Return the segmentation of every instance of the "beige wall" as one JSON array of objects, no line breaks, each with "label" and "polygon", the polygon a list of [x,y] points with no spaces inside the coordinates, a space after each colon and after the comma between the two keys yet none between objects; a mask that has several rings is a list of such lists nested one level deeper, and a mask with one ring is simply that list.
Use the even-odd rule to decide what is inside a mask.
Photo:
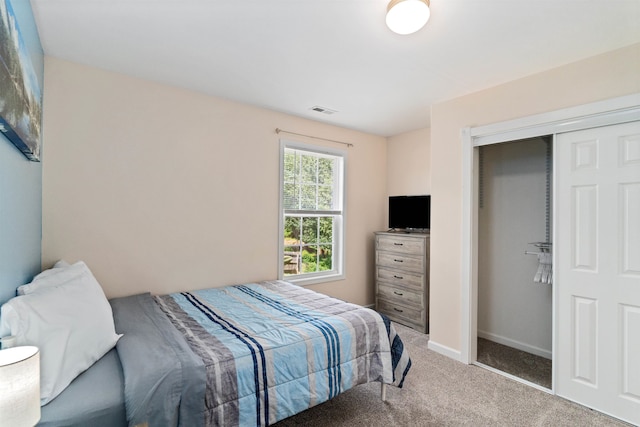
[{"label": "beige wall", "polygon": [[388,138],[387,153],[387,174],[388,178],[387,187],[388,195],[413,195],[430,194],[431,187],[430,166],[430,128],[425,128]]},{"label": "beige wall", "polygon": [[461,143],[460,132],[462,127],[488,124],[640,92],[640,43],[632,46],[561,67],[466,96],[432,106],[431,129],[432,228],[431,233],[430,321],[430,339],[435,343],[458,352],[461,348],[461,237],[462,179]]},{"label": "beige wall", "polygon": [[[384,227],[386,188],[386,139],[171,87],[95,69],[48,57],[45,65],[42,260],[44,268],[62,257],[68,261],[85,260],[111,298],[146,291],[161,293],[276,278],[279,264],[278,247],[279,136],[275,132],[275,127],[352,143],[354,147],[348,149],[346,249],[346,280],[313,286],[312,288],[361,305],[373,303],[373,232]],[[295,137],[299,141],[319,144],[323,142]]]}]

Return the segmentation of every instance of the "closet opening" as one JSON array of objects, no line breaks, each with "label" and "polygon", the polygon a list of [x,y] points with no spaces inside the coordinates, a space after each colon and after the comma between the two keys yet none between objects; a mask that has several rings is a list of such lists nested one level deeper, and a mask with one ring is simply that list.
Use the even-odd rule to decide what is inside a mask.
[{"label": "closet opening", "polygon": [[525,381],[546,389],[552,389],[553,306],[552,261],[552,169],[553,137],[550,135],[477,147],[478,165],[477,213],[478,225],[478,260],[477,353],[476,364]]}]

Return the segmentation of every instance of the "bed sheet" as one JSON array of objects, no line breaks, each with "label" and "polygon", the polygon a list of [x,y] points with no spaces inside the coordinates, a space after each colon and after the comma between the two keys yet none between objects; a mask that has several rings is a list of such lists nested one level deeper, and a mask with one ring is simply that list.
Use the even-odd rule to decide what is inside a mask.
[{"label": "bed sheet", "polygon": [[124,378],[117,351],[112,349],[89,369],[81,374],[59,395],[53,400],[41,408],[41,418],[38,426],[47,427],[87,426],[98,427],[122,427],[127,426],[127,422],[123,391],[124,387]]}]

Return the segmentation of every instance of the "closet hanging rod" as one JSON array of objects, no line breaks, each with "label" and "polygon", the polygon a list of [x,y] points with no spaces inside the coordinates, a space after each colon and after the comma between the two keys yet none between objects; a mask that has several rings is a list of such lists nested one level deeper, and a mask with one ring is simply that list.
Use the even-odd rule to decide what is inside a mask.
[{"label": "closet hanging rod", "polygon": [[311,138],[337,143],[345,145],[348,147],[352,147],[355,146],[351,143],[320,137],[293,132],[284,130],[276,127],[275,131],[277,134],[284,133]]},{"label": "closet hanging rod", "polygon": [[552,243],[550,242],[530,242],[529,245],[532,245],[541,248],[550,248],[552,247]]}]

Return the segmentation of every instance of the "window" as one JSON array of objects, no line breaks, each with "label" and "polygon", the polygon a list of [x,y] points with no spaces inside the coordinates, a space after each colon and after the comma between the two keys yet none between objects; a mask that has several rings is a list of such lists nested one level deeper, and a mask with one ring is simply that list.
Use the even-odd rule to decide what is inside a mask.
[{"label": "window", "polygon": [[280,196],[281,210],[280,243],[280,277],[301,284],[307,284],[342,278],[343,274],[344,196],[344,175],[346,154],[342,151],[296,143],[281,141],[281,163]]}]

